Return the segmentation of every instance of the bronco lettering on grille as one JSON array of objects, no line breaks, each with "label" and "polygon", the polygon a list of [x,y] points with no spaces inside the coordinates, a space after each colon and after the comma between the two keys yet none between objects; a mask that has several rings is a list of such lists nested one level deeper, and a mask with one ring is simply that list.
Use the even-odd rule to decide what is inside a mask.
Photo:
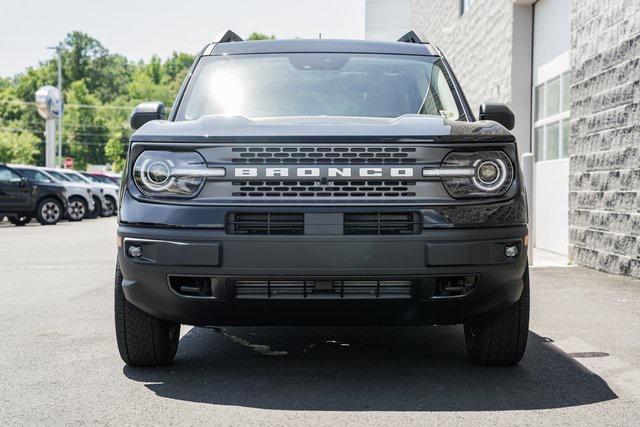
[{"label": "bronco lettering on grille", "polygon": [[382,177],[386,175],[397,178],[411,178],[417,175],[413,167],[361,167],[357,168],[347,167],[330,167],[326,168],[312,167],[264,167],[260,168],[252,167],[236,167],[234,170],[234,177],[283,177],[316,178],[324,177],[333,178],[352,177],[369,178]]}]

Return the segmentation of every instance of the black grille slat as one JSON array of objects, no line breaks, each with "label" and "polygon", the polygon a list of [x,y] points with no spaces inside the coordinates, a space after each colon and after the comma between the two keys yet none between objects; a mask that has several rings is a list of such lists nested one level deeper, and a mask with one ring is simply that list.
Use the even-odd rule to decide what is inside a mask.
[{"label": "black grille slat", "polygon": [[412,298],[412,290],[415,283],[411,280],[395,280],[391,279],[379,280],[370,280],[366,279],[360,280],[271,280],[266,279],[262,280],[237,280],[233,282],[236,299],[408,299]]},{"label": "black grille slat", "polygon": [[226,233],[231,234],[266,235],[293,235],[304,234],[304,214],[300,213],[231,213],[227,215],[226,228]]},{"label": "black grille slat", "polygon": [[[347,197],[351,196],[374,197],[415,197],[416,193],[412,191],[411,187],[417,184],[412,181],[340,181],[291,181],[278,182],[248,182],[256,185],[247,187],[247,181],[233,181],[231,185],[241,192],[250,192],[251,197],[271,197],[268,193],[272,191],[282,192],[281,197]],[[255,187],[266,184],[272,187]]]},{"label": "black grille slat", "polygon": [[235,163],[261,162],[276,163],[346,163],[397,163],[401,161],[405,163],[416,163],[417,159],[413,158],[409,153],[415,153],[416,149],[412,147],[373,147],[301,146],[299,147],[270,147],[266,148],[258,147],[243,148],[245,147],[233,148],[232,152],[241,154],[231,160]]},{"label": "black grille slat", "polygon": [[409,234],[420,234],[422,226],[422,219],[420,214],[416,212],[411,213],[344,213],[344,234],[349,235],[386,235]]}]

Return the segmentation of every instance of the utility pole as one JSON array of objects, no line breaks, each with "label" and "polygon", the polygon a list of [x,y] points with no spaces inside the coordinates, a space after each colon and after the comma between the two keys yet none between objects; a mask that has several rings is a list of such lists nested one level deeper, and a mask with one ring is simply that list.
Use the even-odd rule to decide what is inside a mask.
[{"label": "utility pole", "polygon": [[[46,47],[50,50],[55,50],[56,54],[57,64],[57,88],[60,94],[61,99],[62,97],[62,61],[60,48],[57,46],[52,47]],[[59,115],[57,118],[58,123],[57,130],[58,134],[57,149],[57,166],[62,167],[63,160],[62,159],[62,119],[63,111],[61,110]]]}]

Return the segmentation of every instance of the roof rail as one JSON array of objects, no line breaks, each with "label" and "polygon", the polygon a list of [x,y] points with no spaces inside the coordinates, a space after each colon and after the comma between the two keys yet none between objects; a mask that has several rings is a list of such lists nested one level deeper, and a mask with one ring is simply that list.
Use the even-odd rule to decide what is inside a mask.
[{"label": "roof rail", "polygon": [[232,31],[230,30],[219,32],[213,41],[213,43],[223,43],[234,42],[243,41],[243,39]]},{"label": "roof rail", "polygon": [[421,44],[428,44],[428,41],[422,41],[418,35],[413,31],[409,31],[409,32],[400,37],[397,41],[400,42],[410,43]]}]

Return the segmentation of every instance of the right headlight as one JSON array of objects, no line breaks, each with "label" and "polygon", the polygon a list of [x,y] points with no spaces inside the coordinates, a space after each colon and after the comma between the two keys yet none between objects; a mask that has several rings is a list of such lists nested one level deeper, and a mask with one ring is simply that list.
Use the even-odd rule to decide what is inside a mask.
[{"label": "right headlight", "polygon": [[136,160],[133,167],[133,180],[140,191],[147,196],[171,198],[186,198],[193,197],[199,192],[207,177],[219,177],[225,175],[225,168],[208,168],[202,156],[194,151],[172,151],[148,150],[141,153]]},{"label": "right headlight", "polygon": [[440,177],[448,193],[454,198],[471,198],[499,196],[505,193],[512,184],[514,177],[514,167],[508,156],[503,151],[478,151],[474,152],[453,152],[448,154],[443,161],[440,168],[434,169],[426,168],[422,171],[424,176]]}]

